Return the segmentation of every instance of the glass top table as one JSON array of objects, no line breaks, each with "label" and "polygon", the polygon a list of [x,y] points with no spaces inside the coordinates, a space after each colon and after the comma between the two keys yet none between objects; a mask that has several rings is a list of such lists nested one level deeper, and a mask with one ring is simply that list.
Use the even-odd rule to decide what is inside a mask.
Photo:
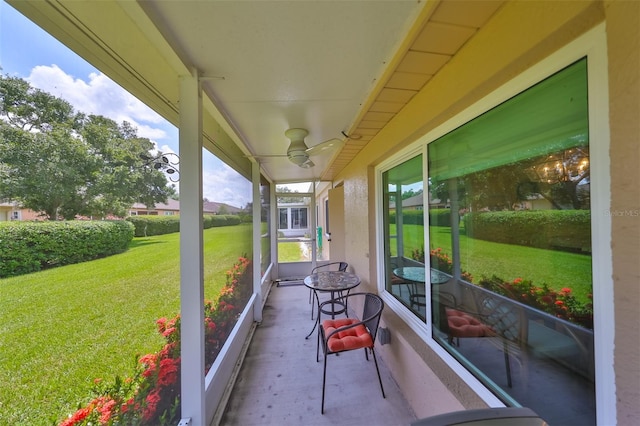
[{"label": "glass top table", "polygon": [[[393,274],[404,281],[409,291],[409,300],[412,308],[417,305],[418,308],[426,306],[426,296],[424,286],[426,283],[425,267],[421,266],[413,266],[409,267],[401,267],[393,269]],[[430,268],[430,281],[431,285],[441,285],[446,283],[450,280],[450,276],[436,269]]]},{"label": "glass top table", "polygon": [[[340,271],[322,271],[307,276],[303,281],[305,286],[316,292],[327,292],[331,293],[331,300],[335,299],[336,293],[340,296],[343,292],[347,292],[359,285],[361,281],[359,277],[352,273]],[[318,314],[312,330],[306,337],[308,339],[319,324],[321,313],[329,315],[334,319],[336,314],[347,313],[347,308],[346,303],[339,301],[321,304],[319,298],[313,298],[318,301]]]},{"label": "glass top table", "polygon": [[[420,283],[426,283],[425,268],[423,267],[400,267],[393,270],[393,274],[404,280]],[[430,271],[430,284],[443,284],[449,281],[450,277],[444,273],[435,269],[431,268]]]},{"label": "glass top table", "polygon": [[332,292],[349,290],[360,284],[360,278],[356,275],[352,273],[339,271],[325,271],[312,274],[304,278],[304,285],[315,291],[321,291]]}]

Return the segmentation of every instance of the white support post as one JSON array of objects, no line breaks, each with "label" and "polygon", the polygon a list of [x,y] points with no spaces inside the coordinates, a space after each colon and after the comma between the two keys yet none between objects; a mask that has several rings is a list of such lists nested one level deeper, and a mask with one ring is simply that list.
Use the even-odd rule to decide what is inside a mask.
[{"label": "white support post", "polygon": [[193,425],[206,425],[204,359],[204,291],[202,193],[202,95],[197,73],[180,77],[180,119],[179,136],[180,172],[180,292],[181,314],[181,418],[190,420]]},{"label": "white support post", "polygon": [[272,182],[270,184],[270,200],[269,204],[270,214],[270,219],[269,223],[270,229],[269,231],[271,236],[270,240],[271,242],[271,257],[270,261],[273,266],[273,276],[280,279],[280,275],[278,259],[279,256],[278,251],[278,232],[277,232],[279,217],[277,207],[277,198],[275,193],[276,189],[276,184]]},{"label": "white support post", "polygon": [[261,185],[260,166],[257,162],[252,162],[252,195],[253,237],[253,291],[256,295],[254,306],[254,321],[262,322],[262,298],[261,283],[262,279],[261,274],[261,257],[262,253],[261,244],[262,237],[261,220],[262,207],[260,189]]}]

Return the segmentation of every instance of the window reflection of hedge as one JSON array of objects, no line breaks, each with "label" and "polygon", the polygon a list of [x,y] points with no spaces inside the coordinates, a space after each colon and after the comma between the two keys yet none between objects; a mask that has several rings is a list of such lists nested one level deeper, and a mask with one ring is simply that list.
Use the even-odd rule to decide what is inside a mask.
[{"label": "window reflection of hedge", "polygon": [[508,244],[513,244],[545,249],[585,252],[591,252],[591,213],[587,210],[541,210],[537,211],[513,211],[469,213],[463,217],[464,227],[467,237]]}]

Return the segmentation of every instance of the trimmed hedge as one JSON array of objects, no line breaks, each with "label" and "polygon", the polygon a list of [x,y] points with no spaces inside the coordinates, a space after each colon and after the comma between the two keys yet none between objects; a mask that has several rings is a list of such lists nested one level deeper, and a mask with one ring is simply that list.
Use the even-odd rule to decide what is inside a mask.
[{"label": "trimmed hedge", "polygon": [[534,211],[510,211],[469,213],[462,217],[467,237],[502,243],[520,245],[539,248],[577,252],[591,252],[591,218],[589,210],[538,210]]},{"label": "trimmed hedge", "polygon": [[440,209],[429,209],[429,220],[430,226],[434,226],[449,227],[451,226],[451,209],[447,208]]},{"label": "trimmed hedge", "polygon": [[[430,226],[438,226],[449,227],[451,223],[450,219],[451,209],[429,209],[429,216]],[[421,225],[424,226],[424,210],[403,210],[403,224]],[[390,213],[389,217],[390,223],[396,224],[396,215],[395,211]]]},{"label": "trimmed hedge", "polygon": [[126,251],[134,235],[134,229],[131,223],[122,220],[118,221],[75,221],[53,222],[0,222],[0,277],[14,276],[34,272],[53,267],[82,262]]},{"label": "trimmed hedge", "polygon": [[[135,237],[141,237],[159,235],[177,232],[180,230],[180,217],[176,215],[172,216],[131,216],[125,219],[134,225],[135,229]],[[203,225],[204,229],[216,227],[239,225],[242,219],[236,215],[205,215],[203,219]]]},{"label": "trimmed hedge", "polygon": [[148,236],[161,235],[170,233],[179,232],[179,216],[131,216],[126,218],[126,220],[134,225],[135,229],[135,237],[143,237]]}]

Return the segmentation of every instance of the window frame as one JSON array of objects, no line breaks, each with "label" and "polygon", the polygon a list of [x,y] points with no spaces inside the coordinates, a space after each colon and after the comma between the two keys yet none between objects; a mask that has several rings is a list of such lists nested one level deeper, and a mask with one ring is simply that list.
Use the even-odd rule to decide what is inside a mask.
[{"label": "window frame", "polygon": [[[613,368],[613,333],[602,332],[614,324],[611,237],[611,219],[606,213],[609,208],[610,190],[609,139],[609,99],[606,39],[605,24],[600,24],[558,50],[442,124],[422,136],[408,146],[375,167],[376,209],[376,243],[378,250],[377,274],[378,290],[388,307],[392,310],[466,383],[491,407],[503,407],[504,403],[500,400],[431,337],[431,303],[427,303],[426,322],[422,320],[403,305],[385,289],[383,201],[382,177],[385,172],[418,154],[423,153],[423,191],[428,194],[428,144],[543,80],[583,57],[587,57],[587,79],[589,98],[588,110],[590,142],[592,257],[592,266],[594,306],[594,326],[596,406],[597,424],[609,424],[616,421],[615,376]],[[425,247],[430,247],[428,215],[425,219]]]}]

